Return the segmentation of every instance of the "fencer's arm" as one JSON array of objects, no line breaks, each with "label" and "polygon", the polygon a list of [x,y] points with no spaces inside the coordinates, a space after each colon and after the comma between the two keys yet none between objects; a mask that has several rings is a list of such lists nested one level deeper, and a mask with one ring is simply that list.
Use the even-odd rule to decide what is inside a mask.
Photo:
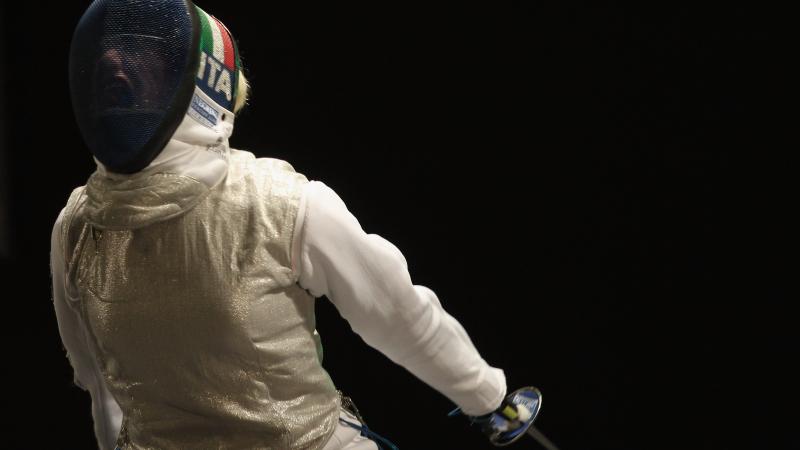
[{"label": "fencer's arm", "polygon": [[299,284],[317,297],[325,295],[331,300],[356,333],[367,343],[447,397],[469,415],[480,415],[496,410],[506,393],[505,372],[488,364],[478,352],[461,324],[443,309],[435,293],[426,287],[412,284],[405,258],[394,245],[377,235],[365,233],[358,222],[335,192],[321,182],[310,182],[306,186],[296,227],[293,249],[293,265],[299,276]]},{"label": "fencer's arm", "polygon": [[92,412],[94,433],[100,450],[113,449],[121,426],[122,411],[106,387],[95,360],[80,316],[77,310],[76,296],[71,296],[67,286],[66,275],[66,264],[60,231],[64,213],[63,209],[54,226],[51,237],[51,272],[53,287],[53,303],[63,346],[74,373],[73,382],[80,388],[89,392],[92,402]]}]

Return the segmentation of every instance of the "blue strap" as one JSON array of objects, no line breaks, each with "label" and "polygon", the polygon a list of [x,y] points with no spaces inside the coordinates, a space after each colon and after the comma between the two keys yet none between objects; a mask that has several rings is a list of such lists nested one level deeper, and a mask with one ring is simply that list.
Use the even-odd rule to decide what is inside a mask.
[{"label": "blue strap", "polygon": [[339,420],[344,423],[356,429],[361,431],[361,435],[370,439],[376,442],[379,450],[384,450],[378,442],[379,441],[387,446],[392,450],[399,450],[397,446],[387,439],[370,430],[366,425],[351,422],[341,418]]}]

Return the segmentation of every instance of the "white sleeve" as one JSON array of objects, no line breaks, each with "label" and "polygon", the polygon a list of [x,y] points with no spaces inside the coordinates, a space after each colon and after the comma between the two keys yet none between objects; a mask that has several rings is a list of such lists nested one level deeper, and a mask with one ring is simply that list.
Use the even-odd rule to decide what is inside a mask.
[{"label": "white sleeve", "polygon": [[67,289],[66,268],[60,232],[64,211],[63,209],[54,226],[51,237],[51,271],[53,286],[53,302],[62,343],[74,372],[74,383],[79,387],[89,392],[92,402],[92,413],[95,437],[101,450],[114,449],[117,436],[120,430],[122,419],[122,411],[105,385],[87,339],[86,332],[77,309],[77,299],[71,296]]},{"label": "white sleeve", "polygon": [[294,265],[299,274],[299,284],[317,297],[326,295],[358,335],[368,344],[447,397],[469,415],[480,415],[496,410],[507,392],[504,372],[487,364],[478,352],[461,324],[444,310],[435,293],[426,287],[412,284],[405,258],[394,245],[377,235],[365,233],[358,222],[335,192],[320,182],[310,182],[306,186],[295,232]]}]

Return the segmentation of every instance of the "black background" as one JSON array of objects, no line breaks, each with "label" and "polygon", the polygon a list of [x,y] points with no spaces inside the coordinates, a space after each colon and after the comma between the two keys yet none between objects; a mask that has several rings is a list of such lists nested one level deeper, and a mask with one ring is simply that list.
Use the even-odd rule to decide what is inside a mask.
[{"label": "black background", "polygon": [[[782,280],[789,271],[781,262],[792,204],[783,200],[785,163],[756,129],[752,118],[769,112],[753,106],[775,92],[768,39],[754,10],[729,4],[719,7],[633,5],[512,2],[463,3],[449,6],[367,3],[281,6],[269,3],[206,1],[199,5],[222,20],[236,36],[253,90],[250,104],[237,119],[232,146],[289,161],[297,170],[334,188],[368,232],[380,234],[404,251],[414,282],[436,290],[446,309],[464,325],[487,362],[506,371],[510,388],[534,384],[546,398],[538,426],[563,449],[800,448],[795,426],[789,369],[798,352]],[[50,230],[71,189],[84,183],[95,167],[72,118],[67,81],[67,55],[72,31],[88,2],[2,4],[4,164],[9,205],[6,242],[11,252],[3,258],[6,359],[6,437],[30,447],[93,448],[89,395],[73,386],[52,308],[48,262]],[[325,364],[337,386],[354,398],[371,427],[405,449],[480,449],[493,447],[461,420],[448,418],[449,401],[364,344],[326,300],[318,301],[318,325],[325,347]],[[751,166],[742,171],[734,155],[746,142]],[[532,440],[514,448],[535,448]]]}]

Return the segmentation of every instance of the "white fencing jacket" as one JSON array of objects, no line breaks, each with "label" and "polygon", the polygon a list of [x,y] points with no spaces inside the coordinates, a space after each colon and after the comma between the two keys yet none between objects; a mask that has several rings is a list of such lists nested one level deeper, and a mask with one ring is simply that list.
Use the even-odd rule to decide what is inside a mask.
[{"label": "white fencing jacket", "polygon": [[[306,185],[300,205],[293,243],[292,265],[299,276],[299,284],[316,297],[326,296],[365,342],[447,397],[469,415],[481,415],[497,409],[507,392],[504,371],[492,367],[482,358],[459,322],[445,311],[435,293],[426,287],[412,284],[405,258],[396,247],[376,234],[367,234],[336,193],[322,182],[312,181]],[[106,387],[80,316],[66,303],[79,301],[67,278],[60,231],[63,209],[54,226],[51,241],[51,264],[53,280],[53,300],[60,334],[74,372],[74,383],[91,394],[95,434],[102,448],[112,448],[121,426],[122,412]],[[211,185],[226,174],[227,166],[215,155],[198,157],[198,148],[213,136],[185,120],[168,145],[146,171],[166,170],[190,174]],[[225,145],[231,130],[225,129]],[[97,170],[105,171],[100,163]]]}]

